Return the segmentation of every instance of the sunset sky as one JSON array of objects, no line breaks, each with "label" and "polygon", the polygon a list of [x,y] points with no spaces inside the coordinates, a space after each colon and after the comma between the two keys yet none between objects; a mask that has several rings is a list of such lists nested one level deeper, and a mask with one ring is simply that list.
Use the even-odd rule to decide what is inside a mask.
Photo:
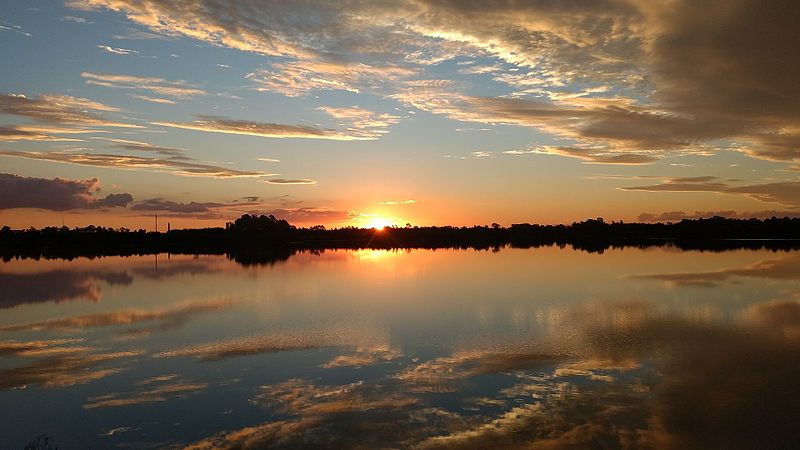
[{"label": "sunset sky", "polygon": [[16,228],[47,225],[152,227],[154,213],[174,227],[219,226],[243,213],[272,214],[298,225],[367,226],[375,224],[454,225],[570,222],[601,216],[607,220],[658,221],[719,214],[734,217],[800,215],[800,10],[785,1],[731,0],[637,0],[441,1],[91,0],[47,1],[5,0],[0,15],[0,223]]}]

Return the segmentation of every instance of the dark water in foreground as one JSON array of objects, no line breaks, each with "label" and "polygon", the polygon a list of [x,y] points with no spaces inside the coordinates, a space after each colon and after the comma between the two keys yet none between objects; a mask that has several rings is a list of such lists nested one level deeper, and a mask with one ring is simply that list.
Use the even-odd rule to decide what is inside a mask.
[{"label": "dark water in foreground", "polygon": [[800,252],[738,251],[719,253],[683,252],[667,248],[614,250],[597,255],[554,247],[526,250],[330,251],[319,254],[302,253],[273,264],[243,266],[222,256],[172,256],[0,262],[0,449],[20,449],[38,434],[49,434],[60,449],[117,448],[343,448],[788,448],[800,446]]}]

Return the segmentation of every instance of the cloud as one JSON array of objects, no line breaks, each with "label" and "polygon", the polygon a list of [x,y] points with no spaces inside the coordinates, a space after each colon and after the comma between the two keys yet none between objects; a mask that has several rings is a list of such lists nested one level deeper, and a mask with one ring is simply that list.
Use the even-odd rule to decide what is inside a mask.
[{"label": "cloud", "polygon": [[22,27],[18,25],[8,24],[11,26],[0,25],[0,31],[9,31],[15,33],[21,34],[27,37],[31,37],[33,35],[22,30]]},{"label": "cloud", "polygon": [[305,95],[312,91],[327,90],[340,90],[358,93],[365,89],[376,89],[380,87],[414,75],[415,71],[410,69],[396,66],[373,66],[361,63],[348,63],[325,61],[313,61],[305,60],[274,64],[268,69],[262,69],[248,74],[246,77],[257,84],[257,90],[267,92],[277,92],[290,97]]},{"label": "cloud", "polygon": [[125,49],[123,48],[112,47],[105,45],[97,45],[97,47],[109,53],[120,55],[133,55],[141,53],[136,50]]},{"label": "cloud", "polygon": [[273,175],[266,172],[237,170],[203,163],[165,158],[155,158],[127,155],[95,153],[60,152],[31,152],[4,150],[0,150],[0,156],[14,157],[97,167],[105,167],[130,170],[148,170],[158,172],[165,172],[183,176],[189,176],[223,178],[260,177]]},{"label": "cloud", "polygon": [[339,125],[347,128],[348,132],[354,135],[369,139],[376,138],[388,133],[390,126],[397,123],[401,117],[385,113],[376,113],[359,107],[341,108],[323,106],[318,108],[320,110],[340,121]]},{"label": "cloud", "polygon": [[292,179],[275,178],[271,179],[262,180],[266,183],[272,184],[289,185],[310,185],[317,184],[317,181],[309,179]]},{"label": "cloud", "polygon": [[627,191],[668,192],[705,192],[746,196],[766,203],[778,203],[793,207],[800,207],[800,181],[787,181],[745,185],[736,185],[727,180],[711,176],[702,176],[700,177],[678,178],[669,178],[663,183],[652,185],[623,187],[618,188]]},{"label": "cloud", "polygon": [[116,112],[120,109],[86,99],[71,96],[43,94],[36,98],[29,98],[21,94],[0,94],[0,113],[22,116],[49,123],[70,124],[106,127],[141,128],[141,126],[110,121],[102,118],[97,112]]},{"label": "cloud", "polygon": [[352,133],[347,130],[341,131],[330,129],[324,129],[301,125],[290,125],[237,120],[211,116],[199,116],[198,120],[188,123],[164,122],[153,122],[153,124],[168,127],[186,129],[198,131],[276,138],[301,138],[312,139],[353,140],[374,139],[374,137],[362,135],[360,132]]},{"label": "cloud", "polygon": [[72,16],[68,15],[61,18],[62,21],[66,21],[83,24],[89,24],[93,23],[84,18],[80,17]]},{"label": "cloud", "polygon": [[382,205],[407,205],[417,203],[417,201],[412,199],[407,199],[409,200],[395,201],[386,201],[380,202],[377,204]]},{"label": "cloud", "polygon": [[[532,153],[556,155],[565,156],[582,160],[589,163],[606,164],[634,165],[647,164],[657,161],[658,157],[650,155],[638,153],[613,153],[603,149],[599,150],[590,148],[541,146]],[[518,155],[521,153],[509,153]]]},{"label": "cloud", "polygon": [[187,157],[184,150],[172,147],[158,146],[143,142],[112,138],[97,138],[115,143],[115,147],[131,151],[150,153],[155,153],[173,160],[183,160],[190,161],[192,158]]},{"label": "cloud", "polygon": [[213,209],[222,207],[227,205],[222,203],[210,202],[194,202],[182,203],[156,198],[139,201],[130,208],[135,211],[163,211],[179,213],[199,213],[208,212]]},{"label": "cloud", "polygon": [[134,199],[129,193],[117,194],[110,194],[102,198],[93,197],[93,192],[99,191],[99,179],[71,180],[58,178],[50,179],[26,177],[10,174],[0,174],[0,209],[33,208],[55,211],[63,211],[81,209],[90,209],[124,207]]},{"label": "cloud", "polygon": [[692,213],[681,211],[670,211],[659,213],[642,213],[638,215],[638,221],[643,222],[675,222],[687,219],[694,219],[716,217],[747,219],[751,218],[766,219],[774,217],[800,217],[800,211],[774,210],[770,210],[743,212],[739,212],[731,210],[723,211],[696,211]]},{"label": "cloud", "polygon": [[174,105],[178,103],[177,102],[167,99],[136,94],[129,94],[129,96],[136,99],[153,103]]},{"label": "cloud", "polygon": [[[786,162],[799,162],[800,118],[796,107],[800,98],[795,87],[800,61],[798,37],[792,33],[793,3],[779,0],[765,7],[758,0],[713,0],[702,9],[690,0],[650,3],[633,0],[585,2],[522,2],[464,3],[435,0],[342,3],[308,2],[303,7],[308,14],[297,15],[295,5],[249,1],[71,0],[69,5],[85,9],[105,8],[125,14],[133,22],[165,36],[184,36],[210,43],[272,57],[268,66],[248,76],[261,89],[296,97],[320,90],[379,91],[414,107],[464,121],[533,127],[554,136],[573,140],[559,154],[595,162],[638,163],[677,154],[717,152],[731,147],[757,158]],[[490,99],[444,91],[444,85],[425,93],[412,79],[431,64],[460,58],[483,62],[470,72],[494,72],[492,81],[513,90]]]},{"label": "cloud", "polygon": [[559,137],[575,141],[579,145],[571,146],[541,146],[542,152],[577,158],[598,163],[643,164],[668,155],[707,152],[706,148],[693,148],[696,142],[716,138],[723,134],[719,129],[722,125],[704,124],[682,117],[644,108],[631,106],[626,107],[601,105],[573,106],[537,99],[475,97],[436,89],[412,89],[404,89],[391,97],[417,109],[447,116],[455,120],[481,123],[515,125],[533,127]]},{"label": "cloud", "polygon": [[4,126],[0,125],[0,142],[32,141],[43,142],[78,142],[83,141],[80,139],[68,137],[55,136],[41,132],[22,126]]},{"label": "cloud", "polygon": [[[119,89],[145,91],[160,95],[183,99],[206,94],[206,92],[181,80],[173,81],[155,77],[142,77],[130,75],[108,74],[102,74],[87,72],[82,72],[81,76],[85,79],[87,84]],[[139,95],[133,97],[148,101],[160,103],[167,103],[172,101],[158,98],[156,99],[146,96]]]}]

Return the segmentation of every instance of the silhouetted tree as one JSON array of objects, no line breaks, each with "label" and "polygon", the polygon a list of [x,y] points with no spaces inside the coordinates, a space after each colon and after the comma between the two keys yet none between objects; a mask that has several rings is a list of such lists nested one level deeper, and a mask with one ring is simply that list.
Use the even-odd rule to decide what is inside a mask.
[{"label": "silhouetted tree", "polygon": [[40,435],[33,440],[25,446],[23,450],[58,450],[57,447],[52,447],[51,442],[52,436],[46,435]]}]

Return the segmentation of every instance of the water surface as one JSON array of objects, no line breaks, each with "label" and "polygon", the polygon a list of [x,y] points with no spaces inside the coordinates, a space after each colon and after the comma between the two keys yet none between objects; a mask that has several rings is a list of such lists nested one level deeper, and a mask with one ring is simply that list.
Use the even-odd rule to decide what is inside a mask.
[{"label": "water surface", "polygon": [[662,248],[613,250],[598,254],[546,246],[538,249],[466,250],[346,250],[296,254],[286,259],[243,264],[221,256],[160,255],[64,260],[13,260],[0,264],[0,448],[21,448],[37,435],[48,434],[59,448],[294,448],[298,447],[423,448],[744,448],[797,447],[798,443],[800,346],[800,253],[744,250],[713,253]]}]

